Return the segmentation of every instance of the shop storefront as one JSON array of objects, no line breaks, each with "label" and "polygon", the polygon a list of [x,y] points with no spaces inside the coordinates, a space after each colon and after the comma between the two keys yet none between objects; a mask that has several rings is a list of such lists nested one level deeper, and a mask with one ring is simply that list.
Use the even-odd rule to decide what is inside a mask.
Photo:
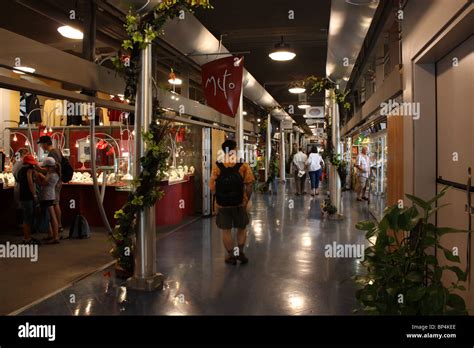
[{"label": "shop storefront", "polygon": [[387,142],[386,119],[383,118],[371,123],[369,127],[355,135],[346,139],[345,146],[346,146],[345,157],[349,159],[350,167],[350,186],[352,190],[356,190],[358,185],[357,180],[357,169],[355,166],[358,157],[361,153],[363,148],[367,148],[367,154],[370,160],[369,186],[367,195],[369,199],[368,201],[370,213],[376,218],[380,218],[386,206],[387,186],[387,152],[388,154]]}]

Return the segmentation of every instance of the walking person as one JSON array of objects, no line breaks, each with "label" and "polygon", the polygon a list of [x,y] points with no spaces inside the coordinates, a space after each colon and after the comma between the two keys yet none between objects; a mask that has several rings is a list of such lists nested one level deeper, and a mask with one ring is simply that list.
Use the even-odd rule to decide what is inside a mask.
[{"label": "walking person", "polygon": [[[38,142],[41,146],[44,151],[48,153],[48,157],[54,158],[55,163],[61,165],[63,156],[60,150],[54,147],[52,143],[52,140],[50,136],[41,136]],[[60,206],[60,195],[62,187],[62,181],[60,176],[55,188],[55,198],[53,204],[54,209],[58,224],[58,228],[60,237],[62,238],[63,229],[62,224],[62,214]]]},{"label": "walking person", "polygon": [[370,160],[367,154],[367,147],[363,147],[360,154],[358,156],[356,161],[355,166],[358,169],[357,174],[357,183],[358,181],[357,190],[357,201],[368,200],[366,193],[368,186],[369,182],[370,166]]},{"label": "walking person", "polygon": [[299,147],[298,151],[293,157],[293,162],[292,160],[295,181],[296,189],[296,195],[306,194],[305,190],[306,170],[306,162],[308,158],[306,154],[302,152],[302,147]]},{"label": "walking person", "polygon": [[318,189],[324,163],[324,161],[320,155],[316,146],[312,146],[309,156],[306,162],[306,166],[307,164],[311,183],[311,196],[319,195]]},{"label": "walking person", "polygon": [[23,244],[40,244],[39,241],[31,237],[31,234],[34,223],[34,215],[36,203],[38,202],[34,180],[35,177],[34,168],[38,163],[31,154],[28,154],[23,157],[23,164],[16,175],[19,188],[19,197],[23,220]]},{"label": "walking person", "polygon": [[[227,253],[224,261],[229,264],[236,264],[238,260],[243,264],[248,263],[248,259],[244,252],[244,248],[247,236],[247,226],[249,222],[248,207],[249,199],[251,198],[253,186],[255,179],[250,166],[239,159],[237,155],[236,142],[232,140],[226,140],[222,145],[223,156],[221,156],[213,167],[209,185],[212,193],[215,195],[218,211],[217,209],[216,225],[222,230],[223,236],[223,243]],[[236,248],[232,237],[232,228],[237,228],[237,244],[238,248]]]},{"label": "walking person", "polygon": [[56,186],[60,178],[60,164],[55,161],[53,157],[48,157],[40,164],[46,172],[46,175],[37,170],[37,180],[41,187],[40,194],[40,205],[43,215],[41,216],[49,215],[48,237],[44,239],[47,244],[59,244],[59,225],[54,206],[54,203],[56,199]]}]

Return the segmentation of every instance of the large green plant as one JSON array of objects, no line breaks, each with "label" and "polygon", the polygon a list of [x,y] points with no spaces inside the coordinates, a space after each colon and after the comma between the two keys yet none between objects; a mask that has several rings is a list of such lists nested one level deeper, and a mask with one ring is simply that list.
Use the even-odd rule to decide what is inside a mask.
[{"label": "large green plant", "polygon": [[[357,229],[366,231],[366,238],[370,241],[377,238],[365,251],[365,257],[361,264],[366,268],[367,274],[355,276],[355,280],[361,287],[356,294],[357,299],[365,313],[379,315],[453,315],[467,314],[464,300],[453,291],[466,289],[460,283],[467,280],[467,273],[454,264],[460,262],[459,256],[440,244],[440,237],[446,234],[464,232],[446,227],[437,227],[429,221],[429,217],[445,205],[436,206],[437,201],[446,193],[447,186],[436,196],[428,201],[409,195],[405,195],[415,204],[411,207],[400,208],[397,204],[387,208],[382,219],[378,223],[374,221],[362,221],[355,225]],[[456,281],[447,287],[442,282],[442,276],[445,271],[454,272]],[[435,250],[443,252],[450,264],[441,266],[434,254]]]}]

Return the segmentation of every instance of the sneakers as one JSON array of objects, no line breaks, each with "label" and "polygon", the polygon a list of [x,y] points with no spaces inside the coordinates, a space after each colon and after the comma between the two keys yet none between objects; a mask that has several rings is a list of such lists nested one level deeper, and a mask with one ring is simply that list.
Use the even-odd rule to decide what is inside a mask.
[{"label": "sneakers", "polygon": [[248,259],[244,253],[242,252],[237,256],[237,260],[239,261],[243,264],[247,264],[249,260]]},{"label": "sneakers", "polygon": [[225,258],[225,263],[227,264],[231,264],[235,265],[237,264],[237,260],[236,257],[230,254],[228,254]]},{"label": "sneakers", "polygon": [[236,265],[238,260],[239,262],[240,260],[241,264],[247,264],[249,260],[243,252],[240,252],[238,256],[234,256],[230,254],[228,254],[225,258],[225,263],[228,264]]}]

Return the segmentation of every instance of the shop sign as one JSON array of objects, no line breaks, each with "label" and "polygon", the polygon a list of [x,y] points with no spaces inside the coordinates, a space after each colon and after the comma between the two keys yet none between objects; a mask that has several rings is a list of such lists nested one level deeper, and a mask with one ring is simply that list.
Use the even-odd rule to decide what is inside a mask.
[{"label": "shop sign", "polygon": [[282,120],[281,123],[282,130],[292,130],[293,126],[293,122],[290,118],[290,120]]},{"label": "shop sign", "polygon": [[242,92],[243,62],[244,57],[227,57],[221,59],[215,60],[202,66],[202,85],[207,103],[207,105],[228,116],[235,117],[240,101],[240,96]]}]

